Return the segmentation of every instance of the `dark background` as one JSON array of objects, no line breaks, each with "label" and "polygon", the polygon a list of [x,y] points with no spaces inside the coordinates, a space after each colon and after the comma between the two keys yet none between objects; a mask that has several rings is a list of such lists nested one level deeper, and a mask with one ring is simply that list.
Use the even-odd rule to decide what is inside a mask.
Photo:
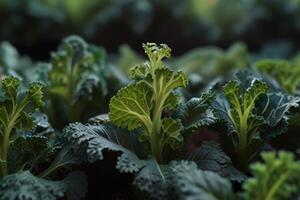
[{"label": "dark background", "polygon": [[168,44],[173,50],[173,55],[180,55],[188,50],[196,47],[212,45],[226,48],[235,41],[245,42],[251,52],[256,52],[268,45],[274,50],[286,52],[287,47],[290,54],[297,52],[299,44],[300,22],[300,2],[296,0],[121,0],[21,0],[0,0],[0,41],[9,40],[23,54],[27,54],[31,57],[38,60],[48,60],[50,51],[54,50],[64,37],[71,34],[76,34],[80,35],[89,42],[104,46],[109,53],[117,53],[120,45],[126,43],[136,50],[141,51],[141,43],[146,41],[163,42]]},{"label": "dark background", "polygon": [[[298,52],[300,41],[300,0],[0,0],[0,41],[9,41],[22,54],[26,54],[34,60],[41,60],[48,61],[50,57],[50,52],[55,50],[63,38],[74,33],[81,36],[90,43],[103,46],[110,55],[118,54],[120,45],[127,44],[142,54],[141,42],[149,42],[167,43],[172,49],[172,54],[178,56],[194,48],[209,46],[217,46],[225,49],[237,41],[245,42],[249,52],[275,58],[291,58]],[[90,185],[88,198],[99,194],[103,198],[110,199],[119,190],[121,196],[133,195],[129,183],[134,178],[125,174],[120,174],[114,169],[113,161],[92,164],[87,171]],[[95,176],[98,171],[102,171],[105,176]],[[225,65],[224,70],[231,69]],[[232,59],[237,62],[239,57]],[[205,77],[209,83],[210,77]]]}]

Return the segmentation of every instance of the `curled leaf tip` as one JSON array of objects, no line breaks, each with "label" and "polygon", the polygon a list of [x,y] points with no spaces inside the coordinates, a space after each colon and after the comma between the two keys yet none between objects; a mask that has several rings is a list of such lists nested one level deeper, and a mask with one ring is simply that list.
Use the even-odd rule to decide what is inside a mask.
[{"label": "curled leaf tip", "polygon": [[143,47],[145,51],[145,52],[149,57],[150,58],[155,58],[157,60],[162,60],[164,58],[169,58],[171,55],[171,50],[169,46],[165,44],[159,44],[159,45],[155,43],[149,42],[145,43],[143,43]]}]

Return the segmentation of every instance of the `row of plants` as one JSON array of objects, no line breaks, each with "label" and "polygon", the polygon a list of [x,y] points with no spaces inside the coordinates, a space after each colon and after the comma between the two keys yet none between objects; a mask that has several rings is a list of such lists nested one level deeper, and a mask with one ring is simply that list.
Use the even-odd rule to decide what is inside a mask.
[{"label": "row of plants", "polygon": [[[290,60],[262,59],[249,55],[242,44],[236,44],[226,51],[214,48],[199,49],[177,58],[170,58],[171,50],[166,44],[144,43],[143,48],[147,56],[146,59],[127,49],[127,53],[114,59],[107,56],[104,48],[87,43],[79,36],[70,36],[64,39],[56,51],[51,53],[49,62],[35,62],[20,54],[8,43],[2,43],[0,47],[1,82],[0,87],[0,199],[6,200],[65,199],[87,199],[94,198],[117,199],[218,199],[222,200],[236,199],[279,200],[300,198],[300,181],[299,138],[297,131],[300,125],[299,114],[299,96],[300,72],[298,56]],[[113,194],[104,187],[111,181],[115,187]],[[126,189],[117,187],[117,182],[124,182]]]},{"label": "row of plants", "polygon": [[[284,38],[288,38],[289,45],[297,49],[299,29],[299,13],[300,5],[298,0],[204,0],[200,1],[196,0],[177,1],[171,0],[158,1],[154,0],[103,0],[99,1],[89,0],[84,1],[76,0],[25,0],[21,1],[15,0],[0,0],[1,31],[0,38],[11,41],[35,56],[48,46],[54,48],[61,38],[71,33],[78,33],[91,41],[104,43],[109,48],[115,50],[123,41],[127,41],[136,46],[141,42],[156,35],[156,31],[160,26],[160,39],[171,44],[177,44],[185,49],[179,53],[201,44],[215,44],[226,46],[236,40],[242,40],[257,50],[267,42],[275,42]],[[18,34],[21,30],[23,34],[21,39]],[[178,33],[170,37],[170,32]],[[34,46],[36,51],[31,52]],[[44,58],[45,53],[41,56]]]}]

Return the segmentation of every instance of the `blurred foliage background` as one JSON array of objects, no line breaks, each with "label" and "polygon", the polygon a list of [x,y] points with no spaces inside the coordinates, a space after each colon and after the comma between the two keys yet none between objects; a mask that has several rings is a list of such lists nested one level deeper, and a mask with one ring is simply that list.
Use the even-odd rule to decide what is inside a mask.
[{"label": "blurred foliage background", "polygon": [[259,52],[264,56],[273,56],[285,58],[292,56],[298,50],[300,27],[300,0],[294,0],[83,0],[0,0],[0,41],[9,40],[23,54],[29,55],[35,59],[48,59],[48,52],[54,50],[63,37],[72,34],[78,34],[89,42],[104,46],[110,52],[117,53],[121,44],[127,44],[136,50],[140,50],[140,43],[147,41],[163,42],[170,45],[175,55],[180,55],[189,50],[196,47],[212,45],[227,48],[235,41],[243,41],[251,52]]},{"label": "blurred foliage background", "polygon": [[[55,130],[60,130],[69,123],[77,121],[86,122],[89,118],[101,113],[106,113],[110,98],[123,86],[129,82],[128,78],[129,68],[144,61],[141,43],[148,42],[167,43],[172,50],[172,57],[167,62],[168,66],[182,70],[187,74],[189,81],[188,87],[182,92],[182,96],[185,100],[199,96],[210,87],[220,88],[226,81],[231,80],[234,71],[254,67],[257,60],[268,58],[284,59],[279,61],[265,61],[261,64],[271,63],[272,70],[261,65],[262,70],[267,74],[272,72],[273,77],[283,77],[282,86],[290,85],[290,79],[295,80],[295,85],[298,93],[298,83],[299,72],[296,66],[300,66],[300,0],[0,0],[0,78],[4,75],[13,75],[23,80],[24,85],[32,81],[43,81],[47,87],[45,93],[46,105],[43,111],[49,118],[50,123]],[[100,182],[94,174],[100,170],[98,164],[88,170],[92,184],[89,189],[90,195],[101,194],[101,198],[111,197],[111,187],[118,187],[120,192],[128,196],[129,187],[128,182],[120,179],[110,172],[111,167],[100,164],[104,175],[100,177]],[[288,134],[293,135],[293,141],[288,142],[290,150],[298,148],[298,140],[294,136],[295,130],[299,130],[299,122],[293,118],[295,125]],[[192,138],[189,145],[197,147],[203,140],[202,136],[198,138]],[[213,139],[217,138],[217,134],[203,136]],[[293,88],[286,88],[286,90],[295,95]],[[100,121],[105,117],[101,116],[91,120]],[[226,151],[230,152],[229,147],[223,147]],[[113,181],[106,182],[108,176]],[[281,70],[282,66],[289,70]],[[100,186],[103,192],[99,193]]]}]

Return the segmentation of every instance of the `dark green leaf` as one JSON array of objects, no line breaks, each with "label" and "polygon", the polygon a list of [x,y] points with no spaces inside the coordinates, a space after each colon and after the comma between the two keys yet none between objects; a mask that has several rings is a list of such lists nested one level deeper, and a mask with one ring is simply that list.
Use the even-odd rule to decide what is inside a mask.
[{"label": "dark green leaf", "polygon": [[204,142],[201,146],[194,150],[194,152],[189,156],[189,160],[191,160],[195,162],[199,168],[203,170],[212,171],[219,174],[220,176],[227,177],[233,181],[242,182],[246,177],[243,173],[237,170],[233,165],[231,160],[229,156],[228,156],[223,152],[218,144],[213,142]]},{"label": "dark green leaf", "polygon": [[118,157],[116,168],[121,172],[129,172],[131,173],[139,171],[144,165],[143,161],[139,159],[135,152],[139,155],[139,154],[143,154],[143,148],[141,144],[140,145],[137,138],[134,133],[130,133],[124,130],[114,127],[110,125],[84,125],[80,123],[74,123],[65,128],[63,132],[63,137],[65,138],[67,145],[70,145],[76,155],[75,156],[79,158],[84,162],[94,162],[97,160],[104,160],[103,154],[104,150],[109,151],[119,152],[120,154]]},{"label": "dark green leaf", "polygon": [[74,172],[69,174],[64,180],[58,181],[52,181],[33,176],[29,171],[25,171],[14,174],[9,175],[0,180],[0,187],[1,199],[10,200],[39,200],[43,199],[52,200],[56,200],[60,199],[64,197],[70,200],[78,200],[85,196],[85,194],[87,191],[87,184],[85,175],[81,172]]},{"label": "dark green leaf", "polygon": [[234,194],[230,182],[224,178],[215,173],[198,169],[196,164],[193,162],[189,162],[183,161],[179,163],[175,162],[171,164],[171,168],[175,176],[175,180],[176,190],[179,195],[179,199],[190,200],[234,200]]},{"label": "dark green leaf", "polygon": [[215,123],[217,120],[212,111],[209,107],[210,106],[210,102],[213,97],[213,93],[209,92],[204,94],[199,98],[193,98],[188,101],[185,103],[180,105],[177,110],[175,116],[179,118],[184,126],[184,130],[185,132],[194,131],[201,128],[205,126],[208,126]]}]

